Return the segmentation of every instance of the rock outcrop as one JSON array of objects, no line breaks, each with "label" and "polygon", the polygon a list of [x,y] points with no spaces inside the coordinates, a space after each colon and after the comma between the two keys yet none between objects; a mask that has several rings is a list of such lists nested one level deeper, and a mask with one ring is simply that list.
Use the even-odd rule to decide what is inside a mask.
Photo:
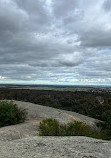
[{"label": "rock outcrop", "polygon": [[0,142],[0,158],[111,158],[111,142],[99,140],[94,139],[85,137],[42,137],[36,136],[38,137],[32,137],[23,139],[19,139],[14,141],[4,142],[5,143]]},{"label": "rock outcrop", "polygon": [[111,158],[111,141],[106,141],[94,139],[86,137],[75,136],[71,137],[42,137],[38,136],[38,128],[40,121],[41,121],[45,118],[47,118],[51,117],[56,119],[63,123],[68,123],[68,122],[76,120],[83,121],[92,126],[94,126],[96,121],[98,121],[98,120],[79,114],[72,112],[57,109],[34,104],[26,102],[16,101],[14,101],[18,106],[27,109],[28,113],[28,117],[25,123],[9,126],[4,127],[0,128],[0,158]]}]

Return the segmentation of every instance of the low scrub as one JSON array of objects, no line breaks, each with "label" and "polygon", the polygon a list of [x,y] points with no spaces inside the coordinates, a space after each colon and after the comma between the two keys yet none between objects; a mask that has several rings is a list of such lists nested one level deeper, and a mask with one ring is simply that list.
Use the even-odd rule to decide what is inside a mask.
[{"label": "low scrub", "polygon": [[95,129],[92,129],[85,123],[77,121],[66,124],[60,124],[57,120],[50,118],[44,120],[40,123],[39,128],[39,135],[42,136],[85,136],[94,138],[99,139],[104,139],[104,135],[99,131]]},{"label": "low scrub", "polygon": [[39,129],[40,129],[39,135],[42,136],[58,136],[60,128],[59,126],[60,126],[58,121],[54,119],[49,118],[47,119],[46,119],[41,122],[40,123]]},{"label": "low scrub", "polygon": [[24,122],[26,118],[27,114],[26,110],[21,108],[18,108],[18,106],[12,102],[2,101],[0,101],[0,127],[11,125],[12,125]]}]

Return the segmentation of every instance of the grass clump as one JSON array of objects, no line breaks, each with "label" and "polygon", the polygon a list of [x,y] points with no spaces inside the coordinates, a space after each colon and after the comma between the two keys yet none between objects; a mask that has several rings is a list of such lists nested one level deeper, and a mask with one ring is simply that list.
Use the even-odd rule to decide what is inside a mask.
[{"label": "grass clump", "polygon": [[26,118],[27,114],[26,110],[21,108],[18,108],[18,106],[12,102],[2,101],[0,101],[0,127],[11,125],[12,125],[24,122]]},{"label": "grass clump", "polygon": [[50,118],[49,118],[44,120],[40,123],[39,128],[39,135],[42,136],[85,136],[94,138],[99,139],[103,139],[103,137],[102,133],[95,129],[90,129],[92,128],[85,123],[77,121],[68,123],[69,124],[60,124],[57,120]]}]

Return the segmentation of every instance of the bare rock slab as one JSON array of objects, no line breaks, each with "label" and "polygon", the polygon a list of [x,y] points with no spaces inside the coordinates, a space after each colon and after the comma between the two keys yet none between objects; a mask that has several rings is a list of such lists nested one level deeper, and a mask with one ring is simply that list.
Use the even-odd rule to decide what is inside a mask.
[{"label": "bare rock slab", "polygon": [[3,145],[0,141],[0,158],[111,158],[111,142],[99,140],[94,139],[86,137],[42,137],[36,136],[38,137],[27,138],[11,141],[3,143]]}]

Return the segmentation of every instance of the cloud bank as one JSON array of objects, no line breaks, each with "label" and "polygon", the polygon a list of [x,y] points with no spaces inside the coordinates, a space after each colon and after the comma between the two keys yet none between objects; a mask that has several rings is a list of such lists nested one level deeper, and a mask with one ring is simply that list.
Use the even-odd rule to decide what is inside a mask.
[{"label": "cloud bank", "polygon": [[85,0],[26,0],[22,1],[18,0],[0,0],[0,83],[17,83],[52,84],[111,84],[111,0],[92,0],[94,1]]}]

